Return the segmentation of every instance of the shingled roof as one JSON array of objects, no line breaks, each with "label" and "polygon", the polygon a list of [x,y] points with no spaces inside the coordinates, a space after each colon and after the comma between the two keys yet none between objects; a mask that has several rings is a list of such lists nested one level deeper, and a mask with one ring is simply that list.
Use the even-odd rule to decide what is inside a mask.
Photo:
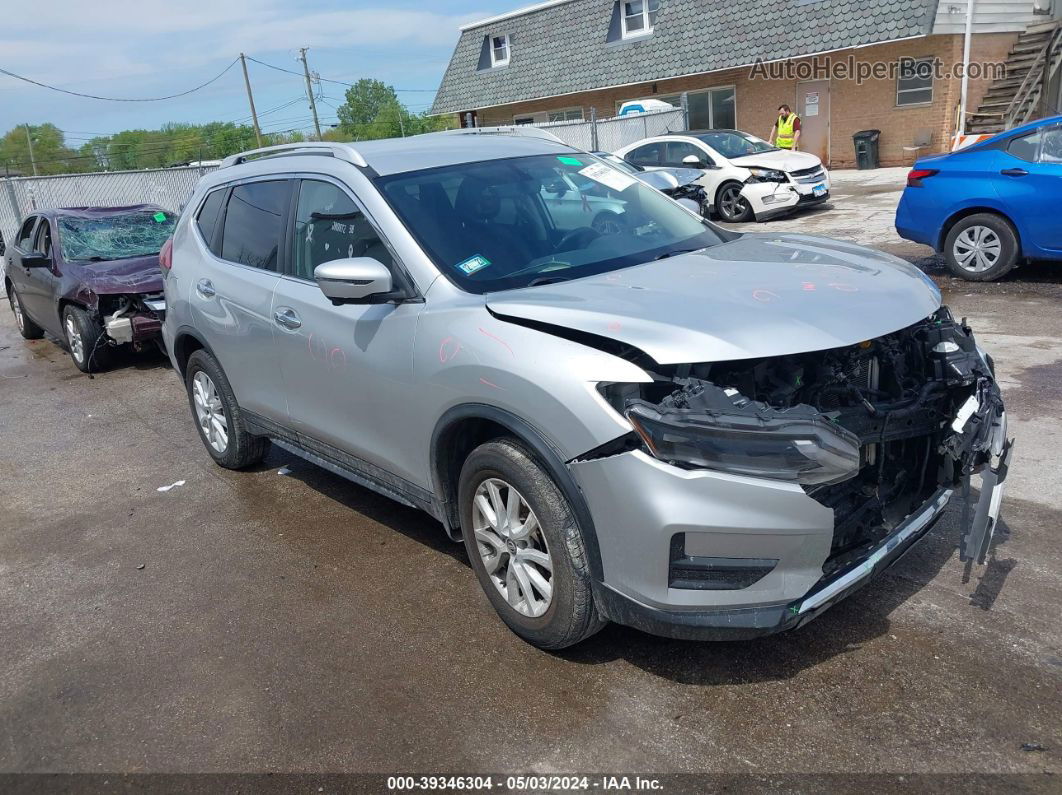
[{"label": "shingled roof", "polygon": [[[640,39],[614,40],[618,0],[554,0],[464,27],[434,102],[433,113],[457,112],[559,95],[749,65],[758,59],[777,60],[929,34],[938,2],[928,0],[661,0],[653,34]],[[509,35],[512,49],[508,65],[490,69],[485,47],[487,36]]]}]

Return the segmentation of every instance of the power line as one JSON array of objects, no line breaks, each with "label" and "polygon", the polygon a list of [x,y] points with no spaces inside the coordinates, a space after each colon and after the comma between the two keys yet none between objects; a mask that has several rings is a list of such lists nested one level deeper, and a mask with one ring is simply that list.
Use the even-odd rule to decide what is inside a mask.
[{"label": "power line", "polygon": [[107,97],[72,91],[43,83],[21,75],[16,74],[0,67],[0,73],[31,84],[68,95],[105,101],[122,102],[149,102],[162,101],[182,97],[198,91],[215,82],[230,70],[240,60],[236,57],[227,67],[214,77],[204,83],[182,92],[162,97],[146,98],[123,98]]},{"label": "power line", "polygon": [[[288,73],[299,77],[303,77],[302,73],[287,69],[262,61],[247,55],[247,60],[277,71]],[[354,87],[355,83],[326,78],[322,77],[318,75],[316,79],[322,82],[332,83],[349,87]],[[406,93],[435,93],[438,89],[401,89],[392,87],[394,91]]]}]

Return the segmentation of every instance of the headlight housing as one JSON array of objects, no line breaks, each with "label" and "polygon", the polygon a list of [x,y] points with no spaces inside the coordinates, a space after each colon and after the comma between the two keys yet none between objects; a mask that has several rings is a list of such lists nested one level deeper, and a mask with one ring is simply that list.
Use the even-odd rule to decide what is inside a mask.
[{"label": "headlight housing", "polygon": [[745,400],[744,405],[732,403],[734,411],[710,411],[682,409],[663,409],[643,401],[629,401],[625,415],[655,457],[678,465],[716,470],[736,474],[795,482],[806,485],[825,485],[840,482],[856,475],[860,467],[859,439],[855,434],[837,425],[810,406],[797,406],[785,411],[776,410],[759,403]]},{"label": "headlight housing", "polygon": [[778,182],[783,183],[788,181],[786,174],[779,170],[756,167],[749,168],[751,174],[750,181],[759,182]]}]

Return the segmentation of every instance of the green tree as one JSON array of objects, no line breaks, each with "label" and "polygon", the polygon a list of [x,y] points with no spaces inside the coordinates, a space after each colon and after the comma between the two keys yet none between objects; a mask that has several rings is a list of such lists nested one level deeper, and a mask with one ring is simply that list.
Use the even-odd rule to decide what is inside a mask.
[{"label": "green tree", "polygon": [[[44,175],[82,171],[91,165],[91,161],[79,158],[78,153],[68,148],[62,132],[51,123],[47,123],[40,125],[30,125],[28,129],[33,142],[33,158],[36,162],[38,174]],[[0,141],[0,169],[29,175],[33,173],[33,167],[30,156],[30,144],[27,138],[27,125],[20,125],[7,132]]]},{"label": "green tree", "polygon": [[377,80],[365,78],[360,80],[347,90],[344,104],[337,108],[337,114],[340,122],[337,131],[323,135],[326,140],[363,140],[413,135],[452,127],[452,119],[445,117],[432,117],[425,113],[413,114],[401,103],[393,87]]}]

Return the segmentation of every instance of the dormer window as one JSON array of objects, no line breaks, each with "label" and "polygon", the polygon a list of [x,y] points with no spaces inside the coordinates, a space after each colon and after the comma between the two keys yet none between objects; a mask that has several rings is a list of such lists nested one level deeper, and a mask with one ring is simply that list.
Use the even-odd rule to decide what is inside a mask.
[{"label": "dormer window", "polygon": [[652,33],[660,3],[660,0],[629,0],[621,3],[621,13],[622,35],[624,39],[648,35]]},{"label": "dormer window", "polygon": [[494,67],[504,66],[509,63],[510,55],[510,43],[508,34],[500,36],[492,36],[490,42],[491,66]]}]

